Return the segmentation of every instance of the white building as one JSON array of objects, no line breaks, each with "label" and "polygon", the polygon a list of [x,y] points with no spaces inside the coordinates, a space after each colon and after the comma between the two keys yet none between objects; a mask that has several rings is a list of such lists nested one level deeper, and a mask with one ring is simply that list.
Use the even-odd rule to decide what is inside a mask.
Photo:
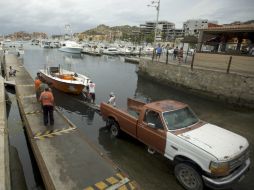
[{"label": "white building", "polygon": [[[157,40],[160,41],[160,39],[161,41],[163,34],[166,39],[169,38],[171,37],[169,36],[173,28],[174,30],[175,28],[175,24],[171,22],[165,21],[158,21],[157,32]],[[154,32],[155,30],[156,24],[157,23],[152,21],[148,21],[144,24],[140,24],[140,30],[141,34],[150,34]]]},{"label": "white building", "polygon": [[216,21],[208,21],[208,19],[198,19],[196,20],[187,20],[187,21],[183,23],[183,28],[185,36],[191,35],[198,36],[199,32],[199,29],[204,29],[208,28],[208,24],[210,23],[217,24],[219,23]]}]

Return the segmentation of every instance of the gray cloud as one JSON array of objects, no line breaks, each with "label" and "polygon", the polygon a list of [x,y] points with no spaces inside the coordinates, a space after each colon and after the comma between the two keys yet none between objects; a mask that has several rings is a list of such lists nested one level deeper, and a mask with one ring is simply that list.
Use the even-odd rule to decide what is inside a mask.
[{"label": "gray cloud", "polygon": [[[127,24],[136,26],[149,20],[155,20],[156,16],[156,11],[154,7],[147,7],[146,5],[150,3],[150,0],[42,0],[9,0],[0,2],[0,34],[5,34],[17,31],[28,31],[26,32],[41,31],[49,34],[64,33],[64,24],[71,24],[73,32],[80,32],[96,26],[99,24],[105,24],[110,26]],[[254,19],[253,9],[254,5],[254,0],[222,0],[190,0],[161,0],[160,20],[167,20],[175,23],[178,28],[182,28],[182,23],[188,19],[205,18],[212,20],[216,20],[220,23],[229,23],[237,20],[244,21]]]}]

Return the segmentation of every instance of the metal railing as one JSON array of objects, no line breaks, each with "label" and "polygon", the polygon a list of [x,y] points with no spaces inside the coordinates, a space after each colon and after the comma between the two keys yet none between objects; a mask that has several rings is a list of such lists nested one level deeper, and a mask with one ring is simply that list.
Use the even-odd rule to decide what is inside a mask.
[{"label": "metal railing", "polygon": [[209,52],[204,51],[202,52],[193,52],[195,53],[185,52],[183,53],[183,57],[179,57],[179,56],[172,53],[169,53],[169,51],[164,52],[158,57],[155,52],[154,50],[153,53],[149,55],[141,55],[142,58],[149,59],[154,63],[169,64],[181,65],[190,66],[191,70],[198,68],[220,71],[227,73],[238,73],[244,75],[253,76],[254,74],[254,56],[247,54],[241,55],[243,54],[233,54]]}]

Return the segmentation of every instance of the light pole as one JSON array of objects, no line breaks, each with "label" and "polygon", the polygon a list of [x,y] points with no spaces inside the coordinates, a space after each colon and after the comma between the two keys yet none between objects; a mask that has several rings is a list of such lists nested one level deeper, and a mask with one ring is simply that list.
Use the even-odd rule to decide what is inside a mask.
[{"label": "light pole", "polygon": [[156,23],[155,29],[154,44],[156,44],[157,33],[158,23],[159,16],[160,6],[160,0],[156,1],[151,1],[151,4],[147,5],[149,7],[155,7],[157,12]]}]

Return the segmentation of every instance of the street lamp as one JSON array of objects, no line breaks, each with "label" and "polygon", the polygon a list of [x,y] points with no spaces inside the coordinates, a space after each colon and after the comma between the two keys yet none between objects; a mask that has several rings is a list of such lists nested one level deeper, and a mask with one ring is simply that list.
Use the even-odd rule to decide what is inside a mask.
[{"label": "street lamp", "polygon": [[147,5],[149,7],[155,7],[157,11],[156,24],[155,29],[154,44],[156,43],[157,32],[158,24],[159,15],[160,7],[160,0],[156,1],[151,1],[151,4]]}]

